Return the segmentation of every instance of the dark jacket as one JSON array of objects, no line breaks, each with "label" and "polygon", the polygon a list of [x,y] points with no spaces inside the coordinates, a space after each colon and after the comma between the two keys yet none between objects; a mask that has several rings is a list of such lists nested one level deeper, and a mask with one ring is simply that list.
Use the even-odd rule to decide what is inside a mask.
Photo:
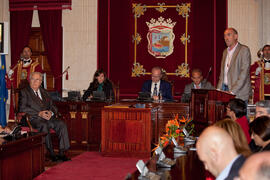
[{"label": "dark jacket", "polygon": [[56,105],[55,107],[51,98],[47,91],[40,87],[40,92],[42,97],[42,101],[36,96],[34,92],[30,86],[27,86],[27,87],[21,90],[20,92],[20,96],[19,105],[20,103],[19,110],[20,112],[24,112],[28,114],[30,117],[31,118],[39,118],[38,113],[41,111],[47,110],[51,111],[55,114],[57,114],[57,110]]},{"label": "dark jacket", "polygon": [[[181,102],[185,103],[189,103],[191,98],[191,90],[194,89],[194,82],[191,83],[185,86],[184,92],[181,97]],[[214,88],[211,84],[210,82],[206,81],[206,79],[205,79],[201,81],[201,89],[214,89]]]},{"label": "dark jacket", "polygon": [[270,151],[270,143],[268,144],[263,148],[259,151]]},{"label": "dark jacket", "polygon": [[[171,84],[169,82],[162,80],[160,80],[160,86],[159,90],[162,92],[162,96],[163,100],[169,100],[169,101],[173,99],[172,95],[172,91]],[[148,80],[145,82],[144,83],[142,87],[142,90],[140,91],[145,92],[150,92],[151,94],[151,90],[152,80]]]},{"label": "dark jacket", "polygon": [[245,160],[246,160],[244,156],[240,155],[234,162],[235,163],[233,163],[228,175],[225,179],[226,180],[232,180],[239,175],[239,171],[243,164],[244,164]]},{"label": "dark jacket", "polygon": [[[106,99],[109,99],[111,95],[112,98],[114,98],[114,94],[112,84],[109,80],[106,80],[104,81],[103,90],[106,96]],[[93,91],[96,91],[98,87],[95,87],[93,82],[91,82],[88,88],[85,92],[83,96],[83,100],[85,101],[89,96],[93,94]]]}]

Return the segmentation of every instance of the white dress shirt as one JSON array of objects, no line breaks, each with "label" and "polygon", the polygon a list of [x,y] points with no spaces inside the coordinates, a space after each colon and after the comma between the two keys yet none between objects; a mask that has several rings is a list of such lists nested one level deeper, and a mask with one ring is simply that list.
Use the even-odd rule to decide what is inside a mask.
[{"label": "white dress shirt", "polygon": [[40,99],[42,100],[42,98],[41,93],[39,88],[38,91],[33,90],[36,96],[36,92],[37,92]]},{"label": "white dress shirt", "polygon": [[227,85],[228,85],[228,80],[227,76],[230,65],[232,58],[233,55],[235,50],[238,45],[238,43],[237,43],[234,48],[230,50],[228,46],[227,50],[227,54],[225,62],[224,71],[224,79],[223,83]]},{"label": "white dress shirt", "polygon": [[198,88],[197,88],[195,83],[192,85],[194,85],[194,89],[201,89],[201,82],[198,86],[200,87]]},{"label": "white dress shirt", "polygon": [[[270,68],[270,62],[265,62],[265,67],[263,68],[268,69]],[[268,59],[263,59],[266,60]],[[269,60],[270,60],[270,59],[269,58]]]},{"label": "white dress shirt", "polygon": [[159,93],[160,85],[160,81],[156,82],[153,82],[152,80],[151,91],[151,96],[153,96],[155,85],[156,83],[157,85],[157,93]]},{"label": "white dress shirt", "polygon": [[[28,59],[24,59],[23,63],[23,67],[27,67],[32,63],[32,59],[30,58]],[[28,61],[30,62],[25,62]]]}]

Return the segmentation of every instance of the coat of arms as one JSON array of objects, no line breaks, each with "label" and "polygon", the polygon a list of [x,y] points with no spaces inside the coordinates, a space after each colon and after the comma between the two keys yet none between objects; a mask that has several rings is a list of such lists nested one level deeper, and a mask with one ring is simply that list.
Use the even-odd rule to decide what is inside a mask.
[{"label": "coat of arms", "polygon": [[166,20],[162,17],[160,17],[156,20],[152,18],[150,22],[146,22],[146,23],[149,28],[149,32],[147,33],[148,45],[148,52],[152,55],[157,58],[165,58],[171,54],[172,54],[174,48],[173,43],[175,36],[173,32],[173,27],[175,26],[176,22],[172,22],[170,18]]}]

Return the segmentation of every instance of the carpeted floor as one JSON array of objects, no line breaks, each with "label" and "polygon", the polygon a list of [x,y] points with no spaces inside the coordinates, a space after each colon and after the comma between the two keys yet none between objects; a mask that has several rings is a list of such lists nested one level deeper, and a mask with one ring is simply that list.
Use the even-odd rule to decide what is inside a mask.
[{"label": "carpeted floor", "polygon": [[75,157],[70,161],[59,164],[49,169],[34,179],[37,180],[87,180],[118,180],[125,179],[128,173],[133,173],[136,169],[136,164],[139,159],[133,158],[124,158],[108,157],[104,157],[98,152],[87,152]]}]

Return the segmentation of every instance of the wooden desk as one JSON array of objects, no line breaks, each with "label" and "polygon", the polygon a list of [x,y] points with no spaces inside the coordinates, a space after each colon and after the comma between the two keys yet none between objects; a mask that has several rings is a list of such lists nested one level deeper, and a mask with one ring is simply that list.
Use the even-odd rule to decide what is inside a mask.
[{"label": "wooden desk", "polygon": [[133,101],[129,100],[122,100],[119,104],[131,106],[137,104],[135,103],[140,103],[145,104],[146,108],[156,108],[157,112],[157,119],[152,121],[156,123],[152,126],[154,131],[153,133],[154,143],[156,143],[158,142],[158,138],[164,134],[165,132],[166,123],[170,120],[173,119],[174,115],[178,114],[180,117],[182,116],[186,117],[184,118],[190,117],[190,108],[188,103],[168,102],[159,103],[155,102],[149,103],[142,102],[138,102],[134,100]]},{"label": "wooden desk", "polygon": [[[176,158],[176,164],[170,169],[166,169],[160,168],[156,170],[161,177],[162,180],[175,180],[173,179],[180,180],[202,180],[206,179],[206,172],[203,164],[199,159],[197,154],[196,151],[188,151],[188,153],[187,154]],[[166,155],[166,157],[173,159],[173,145],[168,145],[163,151]],[[129,178],[126,179],[130,180],[137,180],[140,175],[139,171],[137,170],[133,172]],[[152,162],[154,161],[154,157],[153,157],[147,162],[147,166],[150,170],[155,164]]]},{"label": "wooden desk", "polygon": [[0,153],[0,180],[28,180],[32,179],[40,174],[44,171],[44,151],[45,133],[40,133],[35,135],[21,138],[20,139],[9,142],[6,141],[1,138]]},{"label": "wooden desk", "polygon": [[155,110],[150,108],[123,108],[109,107],[105,107],[102,111],[102,139],[101,150],[103,155],[109,156],[113,155],[120,156],[148,158],[151,154],[152,124],[151,119],[156,119],[157,114]]},{"label": "wooden desk", "polygon": [[[101,110],[104,106],[109,105],[109,103],[101,102],[77,102],[70,101],[66,102],[55,102],[59,112],[67,125],[72,148],[82,148],[88,150],[98,150],[100,146],[101,140]],[[154,132],[154,141],[156,142],[158,141],[158,137],[162,135],[165,130],[165,126],[168,120],[173,118],[173,115],[178,113],[180,115],[189,116],[189,104],[171,102],[165,103],[147,103],[141,102],[142,103],[146,104],[146,108],[157,108],[158,110],[156,122],[156,128],[152,128]],[[126,101],[122,101],[119,103],[130,106],[140,102],[138,102],[134,100],[130,100]]]},{"label": "wooden desk", "polygon": [[104,106],[109,105],[109,103],[103,102],[81,102],[69,101],[67,102],[55,102],[59,112],[62,116],[62,120],[66,123],[68,130],[69,136],[71,143],[71,148],[76,148],[88,150],[97,150],[100,148],[101,136],[101,110]]}]

